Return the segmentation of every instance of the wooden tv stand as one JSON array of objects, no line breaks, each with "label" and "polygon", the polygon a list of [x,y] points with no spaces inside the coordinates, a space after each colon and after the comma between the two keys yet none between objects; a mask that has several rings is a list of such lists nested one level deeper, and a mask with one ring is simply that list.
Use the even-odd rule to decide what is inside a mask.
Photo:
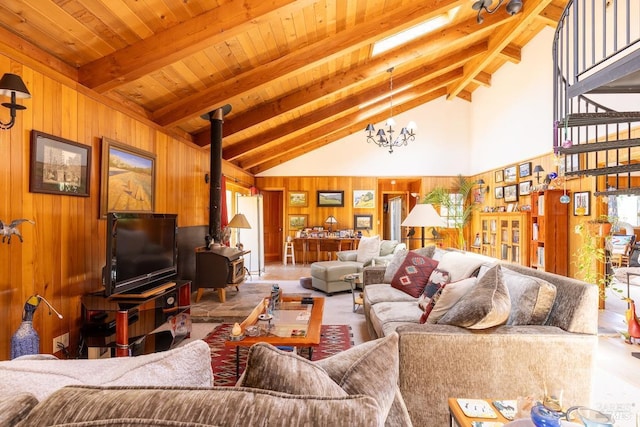
[{"label": "wooden tv stand", "polygon": [[[99,353],[87,356],[100,357],[109,349],[115,347],[115,357],[131,356],[133,345],[144,346],[142,352],[147,353],[167,349],[164,337],[170,336],[169,348],[190,334],[191,328],[190,313],[191,281],[173,280],[139,293],[114,295],[107,297],[100,293],[89,294],[82,297],[83,321],[82,333],[88,349]],[[162,337],[152,332],[162,330]]]}]

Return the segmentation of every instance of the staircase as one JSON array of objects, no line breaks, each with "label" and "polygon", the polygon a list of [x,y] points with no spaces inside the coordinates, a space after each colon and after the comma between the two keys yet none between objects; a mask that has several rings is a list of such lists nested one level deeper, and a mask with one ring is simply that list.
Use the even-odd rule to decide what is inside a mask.
[{"label": "staircase", "polygon": [[604,177],[596,180],[596,195],[640,194],[640,111],[634,111],[640,108],[640,25],[637,18],[640,13],[640,2],[619,1],[607,2],[594,2],[590,0],[571,0],[565,9],[557,27],[553,45],[554,68],[554,152],[560,156],[561,168],[567,176],[587,176]]}]

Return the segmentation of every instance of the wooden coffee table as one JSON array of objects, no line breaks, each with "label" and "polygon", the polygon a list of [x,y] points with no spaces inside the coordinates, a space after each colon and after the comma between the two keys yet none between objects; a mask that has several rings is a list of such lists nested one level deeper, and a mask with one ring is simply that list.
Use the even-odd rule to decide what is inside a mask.
[{"label": "wooden coffee table", "polygon": [[[281,308],[275,310],[271,322],[274,326],[273,330],[266,335],[262,334],[258,336],[247,336],[246,329],[250,326],[257,326],[259,322],[259,316],[265,312],[265,304],[263,299],[240,325],[244,336],[241,340],[233,340],[229,338],[224,342],[226,347],[236,347],[236,376],[239,377],[240,347],[249,347],[258,342],[264,342],[280,347],[297,347],[309,349],[309,359],[311,359],[313,347],[318,346],[320,342],[324,303],[324,297],[312,297],[313,304],[307,305],[301,305],[302,297],[292,297],[282,294],[281,301]],[[308,311],[308,322],[303,323],[297,322],[295,324],[287,322],[286,318],[299,317],[294,312],[300,313],[304,310]],[[292,336],[291,331],[299,331],[306,330],[305,336]]]},{"label": "wooden coffee table", "polygon": [[[457,426],[460,427],[472,427],[474,422],[481,422],[486,423],[487,426],[498,425],[503,425],[509,423],[511,420],[506,419],[493,404],[491,399],[480,399],[489,405],[496,415],[496,418],[468,417],[460,406],[457,398],[448,398],[448,403],[450,414],[450,426],[453,427]],[[490,424],[495,423],[497,424]]]}]

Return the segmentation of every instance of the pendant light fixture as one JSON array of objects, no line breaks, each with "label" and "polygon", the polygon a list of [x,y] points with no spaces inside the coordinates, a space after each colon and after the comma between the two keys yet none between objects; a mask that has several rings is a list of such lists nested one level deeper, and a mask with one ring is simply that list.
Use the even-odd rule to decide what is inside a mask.
[{"label": "pendant light fixture", "polygon": [[384,126],[386,130],[382,128],[377,131],[377,134],[373,124],[368,124],[365,130],[366,134],[367,142],[372,142],[381,147],[389,149],[389,153],[393,152],[394,147],[406,146],[409,141],[415,141],[415,131],[417,127],[414,121],[410,121],[407,126],[402,128],[400,131],[400,135],[394,140],[393,135],[396,131],[394,128],[396,124],[393,118],[393,72],[394,68],[392,67],[387,70],[390,74],[390,116]]}]

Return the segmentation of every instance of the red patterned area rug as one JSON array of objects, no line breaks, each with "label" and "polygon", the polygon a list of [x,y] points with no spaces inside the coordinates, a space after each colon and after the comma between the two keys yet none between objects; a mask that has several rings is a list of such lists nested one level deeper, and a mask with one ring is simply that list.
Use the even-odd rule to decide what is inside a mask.
[{"label": "red patterned area rug", "polygon": [[[236,347],[224,347],[225,338],[230,335],[233,324],[229,323],[223,323],[215,328],[204,340],[209,345],[211,352],[211,361],[214,374],[214,386],[233,386],[236,382]],[[350,348],[353,346],[351,327],[348,325],[322,325],[321,332],[321,340],[319,346],[315,347],[313,351],[312,360],[320,360]],[[240,347],[240,375],[244,371],[248,350],[248,348]],[[303,355],[307,356],[305,348]]]}]

